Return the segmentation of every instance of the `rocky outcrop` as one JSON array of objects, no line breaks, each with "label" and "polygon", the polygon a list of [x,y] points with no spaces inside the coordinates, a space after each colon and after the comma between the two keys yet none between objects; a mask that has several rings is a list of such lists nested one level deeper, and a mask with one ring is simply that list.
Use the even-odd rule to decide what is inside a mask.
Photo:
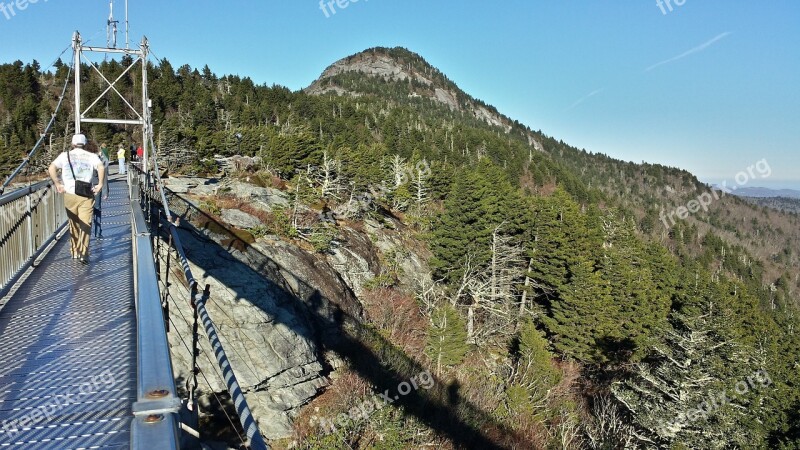
[{"label": "rocky outcrop", "polygon": [[459,110],[459,105],[455,95],[451,92],[447,90],[440,88],[436,88],[434,94],[434,98],[441,103],[446,105],[452,110]]},{"label": "rocky outcrop", "polygon": [[232,181],[229,185],[230,193],[240,198],[248,201],[252,206],[265,211],[271,211],[275,208],[285,208],[290,205],[289,196],[281,190],[268,187],[261,187],[238,181]]},{"label": "rocky outcrop", "polygon": [[363,292],[366,283],[380,273],[380,262],[374,247],[368,236],[349,228],[341,228],[339,238],[340,244],[325,256],[329,265],[334,268],[342,279],[359,297]]},{"label": "rocky outcrop", "polygon": [[[436,77],[440,72],[431,66],[419,56],[404,49],[394,49],[387,52],[386,49],[371,49],[340,60],[325,69],[321,76],[305,89],[306,94],[319,95],[332,93],[357,97],[363,94],[356,86],[343,86],[334,81],[337,76],[346,73],[358,73],[370,77],[379,78],[386,82],[404,83],[409,89],[407,96],[411,98],[425,97],[440,103],[452,110],[470,113],[476,118],[494,126],[501,127],[507,134],[512,128],[512,121],[493,108],[489,108],[467,95],[451,82]],[[415,64],[400,60],[392,56],[393,51],[421,64]],[[458,98],[467,99],[460,103]]]},{"label": "rocky outcrop", "polygon": [[242,229],[247,229],[254,228],[262,224],[261,222],[257,217],[237,209],[224,209],[220,211],[222,220],[235,227]]},{"label": "rocky outcrop", "polygon": [[[174,214],[181,217],[180,233],[194,277],[203,285],[210,285],[209,314],[216,325],[227,354],[263,433],[270,439],[288,437],[292,431],[292,422],[301,408],[329,384],[328,376],[342,364],[335,354],[326,350],[342,340],[348,318],[359,320],[363,314],[358,296],[365,292],[367,284],[388,264],[395,268],[402,287],[410,291],[428,271],[426,249],[411,237],[401,222],[389,217],[381,221],[369,219],[362,223],[340,222],[335,245],[325,254],[313,253],[276,236],[266,236],[253,243],[244,242],[225,227],[252,228],[260,223],[257,217],[237,209],[222,209],[220,223],[199,210],[192,201],[174,195],[170,202]],[[191,376],[191,356],[185,345],[191,334],[191,315],[176,311],[172,313],[172,329],[169,335],[176,377],[183,382]],[[262,201],[265,206],[288,205],[286,195],[280,191],[231,180],[225,183],[226,191],[253,206]],[[199,357],[200,370],[205,374],[219,374],[207,340],[202,334],[200,353],[211,357]],[[202,382],[199,387],[207,403],[215,401],[213,393],[225,392],[225,385],[219,376],[207,376],[211,387]],[[186,186],[188,192],[195,192],[198,186],[215,187],[219,182],[197,178],[172,181],[171,186]],[[189,292],[185,287],[171,290],[173,300],[184,306],[172,309],[187,310]],[[181,277],[173,268],[172,282],[176,287]]]},{"label": "rocky outcrop", "polygon": [[174,193],[182,194],[190,193],[194,195],[203,195],[201,196],[217,195],[222,186],[217,179],[197,177],[170,177],[164,180],[165,186]]},{"label": "rocky outcrop", "polygon": [[[328,384],[327,372],[340,363],[324,356],[323,344],[341,335],[341,311],[355,318],[361,317],[361,307],[351,290],[325,261],[287,244],[266,242],[251,246],[239,241],[220,224],[211,225],[209,217],[199,212],[190,203],[173,200],[174,213],[181,217],[180,235],[195,278],[203,285],[210,285],[209,314],[216,325],[224,347],[262,432],[271,440],[290,436],[292,420],[299,408],[316,396],[321,388]],[[189,298],[188,289],[179,287],[180,274],[173,271],[170,278],[173,284],[170,341],[176,378],[182,383],[191,376],[191,354],[187,351],[186,343],[191,341],[191,314],[187,314]],[[210,383],[210,388],[203,379],[199,387],[201,394],[207,395],[205,402],[214,402],[212,393],[225,392],[225,385],[220,377],[210,375],[220,373],[208,342],[203,334],[200,343],[202,356],[198,360],[200,368]]]},{"label": "rocky outcrop", "polygon": [[170,177],[164,181],[167,188],[171,191],[178,194],[188,194],[200,196],[212,196],[227,193],[248,201],[251,206],[268,212],[276,208],[286,208],[290,204],[288,195],[278,189],[267,187],[261,187],[234,180],[228,180],[222,181],[215,178],[189,177]]},{"label": "rocky outcrop", "polygon": [[428,262],[431,256],[427,248],[416,240],[410,238],[403,231],[404,226],[400,222],[393,219],[389,219],[393,226],[388,228],[376,221],[367,219],[364,223],[364,232],[376,249],[386,258],[393,259],[388,263],[395,263],[399,268],[398,275],[400,287],[405,290],[413,292],[420,284],[430,284],[430,269]]},{"label": "rocky outcrop", "polygon": [[[326,69],[320,78],[320,80],[333,77],[340,74],[350,72],[356,72],[393,81],[405,81],[412,79],[426,85],[431,85],[432,82],[420,74],[408,70],[391,57],[387,55],[365,52],[351,58],[343,59],[338,61]],[[316,82],[306,89],[307,93],[314,95],[322,94],[335,89],[335,87],[330,85],[326,86],[322,83]]]}]

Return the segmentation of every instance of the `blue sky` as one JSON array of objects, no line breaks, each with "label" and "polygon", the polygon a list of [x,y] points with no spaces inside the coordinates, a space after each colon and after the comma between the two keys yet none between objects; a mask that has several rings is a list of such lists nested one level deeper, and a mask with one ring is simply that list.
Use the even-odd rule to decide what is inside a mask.
[{"label": "blue sky", "polygon": [[[131,33],[136,43],[144,33],[150,38],[155,55],[177,65],[208,66],[218,74],[231,73],[248,76],[258,83],[281,84],[297,90],[308,85],[333,61],[373,46],[403,46],[422,55],[468,93],[495,106],[509,116],[575,146],[626,160],[655,162],[688,169],[707,182],[733,181],[736,175],[764,158],[772,169],[770,178],[751,180],[749,185],[800,188],[800,3],[795,0],[743,1],[673,0],[661,7],[654,0],[607,2],[584,0],[561,2],[534,0],[478,1],[436,0],[353,0],[321,8],[318,0],[185,1],[130,0]],[[0,11],[0,62],[37,59],[46,68],[69,43],[72,32],[77,29],[94,44],[105,44],[106,0],[40,0],[13,14]],[[1,0],[6,12],[13,1]],[[119,18],[124,3],[118,0]]]}]

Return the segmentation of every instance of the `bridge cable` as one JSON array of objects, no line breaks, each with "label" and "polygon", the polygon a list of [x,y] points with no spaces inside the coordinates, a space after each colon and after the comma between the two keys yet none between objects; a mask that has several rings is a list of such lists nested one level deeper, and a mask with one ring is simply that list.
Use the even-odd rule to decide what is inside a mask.
[{"label": "bridge cable", "polygon": [[[226,417],[232,428],[243,445],[247,445],[246,441],[239,432],[234,422],[225,409],[225,405],[216,393],[213,387],[203,371],[198,368],[195,359],[198,353],[196,340],[197,336],[197,325],[195,320],[194,325],[184,314],[181,309],[176,305],[176,310],[187,327],[194,327],[193,336],[193,347],[190,348],[171,316],[167,313],[167,322],[171,324],[181,343],[192,356],[193,385],[190,392],[190,397],[193,402],[195,401],[194,393],[197,388],[197,375],[200,374],[203,378],[211,393],[217,401],[221,410]],[[166,309],[168,312],[168,302],[171,297],[177,304],[177,300],[170,294],[169,273],[170,262],[172,258],[172,237],[170,234],[169,239],[169,244],[163,258],[167,265],[165,279],[160,281],[164,286],[165,293],[164,300]],[[156,258],[162,259],[161,252],[161,248],[164,244],[163,239],[155,238],[159,241],[156,244],[157,251]],[[204,354],[211,366],[219,370],[207,354]],[[187,294],[192,295],[192,291],[187,290]],[[189,390],[189,380],[187,380],[187,390]],[[196,295],[196,288],[193,290]],[[220,372],[220,379],[223,379]],[[157,266],[160,266],[157,260]]]},{"label": "bridge cable", "polygon": [[[198,295],[195,299],[199,317],[203,324],[208,338],[217,360],[218,364],[224,375],[224,379],[235,406],[244,430],[250,440],[251,447],[258,450],[269,448],[262,436],[243,393],[217,333],[216,327],[210,317],[205,305],[207,297]],[[153,141],[153,133],[152,126],[148,122],[147,127],[155,176],[155,189],[159,192],[167,219],[175,248],[177,252],[187,280],[190,286],[198,286],[197,282],[193,276],[175,224],[165,195],[165,190],[160,175],[160,170],[158,166],[157,151]],[[148,196],[148,201],[152,204],[153,199]],[[145,174],[148,179],[152,174]]]},{"label": "bridge cable", "polygon": [[22,171],[30,162],[50,131],[56,120],[58,114],[65,98],[65,95],[70,82],[73,69],[73,64],[70,64],[68,73],[65,80],[56,108],[43,132],[32,149],[23,160],[21,164],[9,175],[0,187],[0,194],[1,196],[10,184]]},{"label": "bridge cable", "polygon": [[[250,372],[256,381],[260,380],[259,375],[251,365],[247,364],[248,358],[243,358],[234,346],[232,350]],[[156,173],[159,174],[156,150],[157,149],[154,143],[152,134],[153,130],[151,128],[151,133],[149,137],[154,160],[154,165],[156,169]],[[247,335],[244,336],[253,344],[252,348],[257,349],[262,355],[267,356],[261,349],[261,345],[258,344]],[[151,48],[148,55],[155,60],[154,63],[161,64],[162,61]],[[229,313],[224,309],[220,309],[220,312],[233,323],[233,319]],[[159,190],[162,192],[162,202],[166,205],[167,201],[164,188]],[[171,211],[167,208],[164,209],[168,213],[167,218],[168,222],[172,222],[170,217]],[[170,234],[170,242],[173,240]],[[160,177],[158,174],[157,176],[160,182]],[[229,292],[231,290],[226,288]]]},{"label": "bridge cable", "polygon": [[[224,403],[220,400],[206,376],[204,371],[197,369],[193,369],[195,376],[199,373],[203,378],[210,391],[218,402],[223,413],[224,413],[232,427],[239,437],[240,441],[244,444],[246,444],[245,440],[238,432],[237,428],[225,409]],[[172,318],[170,316],[169,320],[178,336],[181,342],[188,352],[194,356],[197,352],[189,347]],[[211,367],[216,369],[215,373],[224,381],[224,375],[208,355],[205,351],[203,354]],[[196,322],[190,321],[185,315],[181,309],[176,307],[176,309],[187,327],[196,327]],[[163,257],[168,261],[171,255],[170,251]],[[168,296],[177,302],[174,296],[170,295]],[[196,329],[193,333],[193,338],[196,338]],[[186,293],[191,295],[191,291],[187,289]],[[160,241],[158,245],[162,245]],[[196,380],[195,387],[196,389]]]},{"label": "bridge cable", "polygon": [[[247,444],[245,439],[239,432],[233,420],[225,409],[225,405],[216,393],[213,387],[203,371],[197,372],[201,375],[208,386],[211,393],[219,405],[221,410],[227,419],[243,446]],[[189,347],[184,338],[178,332],[178,337],[183,345],[187,350],[188,352],[192,353],[192,351]],[[179,307],[178,310],[187,325],[190,325],[189,321],[184,317]],[[176,330],[178,328],[170,317],[169,321]],[[215,366],[212,360],[207,357],[213,368]]]},{"label": "bridge cable", "polygon": [[[253,376],[256,381],[261,380],[257,372],[252,365],[247,363],[249,358],[244,358],[241,353],[237,350],[237,346],[229,348],[242,363],[242,365],[246,367]],[[258,352],[263,356],[268,356],[264,352],[261,345],[256,342],[249,335],[243,334],[244,338],[252,345],[248,347]],[[236,322],[229,312],[227,312],[225,308],[219,308],[219,312],[230,321],[231,324]],[[222,288],[230,292],[231,290],[223,285]],[[190,294],[193,299],[196,295],[196,294]],[[172,237],[170,234],[169,238],[172,242]],[[167,260],[167,264],[169,267],[169,260]],[[203,294],[208,296],[208,292]],[[243,390],[246,392],[249,390],[245,389]],[[196,379],[195,384],[196,386]]]}]

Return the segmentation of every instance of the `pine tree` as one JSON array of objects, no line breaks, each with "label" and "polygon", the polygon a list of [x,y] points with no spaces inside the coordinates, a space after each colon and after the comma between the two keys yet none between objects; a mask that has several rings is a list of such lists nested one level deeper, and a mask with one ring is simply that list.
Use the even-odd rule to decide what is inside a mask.
[{"label": "pine tree", "polygon": [[485,159],[474,169],[467,168],[457,175],[450,194],[444,202],[445,210],[437,222],[431,237],[431,247],[434,257],[430,262],[436,278],[444,278],[451,284],[462,278],[465,259],[467,254],[473,255],[475,265],[482,266],[489,263],[491,256],[491,238],[493,230],[503,222],[506,234],[518,240],[522,238],[528,216],[522,199],[500,170],[489,161]]},{"label": "pine tree", "polygon": [[593,262],[585,258],[580,258],[570,268],[570,282],[563,287],[559,298],[552,301],[546,315],[541,319],[552,336],[555,348],[561,352],[583,362],[598,363],[607,361],[608,347],[615,344],[620,338],[619,324],[613,320],[619,315],[617,307],[611,296],[611,288],[595,269]]},{"label": "pine tree", "polygon": [[467,342],[467,335],[465,322],[457,310],[449,304],[445,304],[434,311],[431,317],[431,325],[429,329],[426,347],[426,353],[436,366],[438,375],[442,374],[442,369],[460,364],[464,359],[469,350]]},{"label": "pine tree", "polygon": [[546,305],[553,299],[558,297],[570,278],[571,267],[576,264],[580,257],[591,258],[599,245],[590,241],[590,232],[584,215],[580,213],[578,206],[565,191],[559,188],[549,197],[535,199],[531,241],[528,245],[531,260],[529,276],[534,282],[537,288],[536,296]]},{"label": "pine tree", "polygon": [[[744,449],[763,438],[756,429],[744,425],[748,414],[755,413],[758,408],[748,412],[746,407],[751,401],[749,394],[758,394],[753,374],[758,373],[751,349],[736,342],[730,335],[730,330],[736,328],[736,320],[732,312],[719,304],[719,293],[714,286],[699,284],[692,294],[698,298],[682,311],[673,312],[670,317],[671,327],[665,331],[659,342],[651,347],[648,357],[636,365],[630,377],[613,385],[612,392],[631,414],[639,431],[638,436],[643,443],[665,446],[679,443],[690,448],[722,448],[734,442]],[[741,382],[749,383],[745,394],[737,395]]]},{"label": "pine tree", "polygon": [[665,293],[657,289],[651,269],[642,249],[635,238],[635,226],[633,222],[618,218],[618,212],[611,210],[602,216],[604,241],[599,271],[611,288],[611,294],[618,308],[619,315],[612,319],[621,325],[619,342],[609,350],[609,358],[622,362],[631,357],[639,358],[650,345],[655,334],[666,325],[667,316],[670,312],[671,298]]}]

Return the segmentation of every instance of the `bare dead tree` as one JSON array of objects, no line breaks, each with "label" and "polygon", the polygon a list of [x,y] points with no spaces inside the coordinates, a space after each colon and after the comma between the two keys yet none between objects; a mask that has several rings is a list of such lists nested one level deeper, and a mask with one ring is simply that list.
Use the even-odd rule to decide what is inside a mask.
[{"label": "bare dead tree", "polygon": [[634,448],[635,436],[633,428],[627,424],[619,408],[608,395],[594,397],[591,420],[587,421],[584,426],[584,434],[588,442],[589,447],[593,449],[609,449],[614,448],[623,449]]},{"label": "bare dead tree", "polygon": [[423,160],[423,162],[417,166],[413,174],[412,184],[413,184],[415,200],[417,207],[420,207],[426,203],[429,198],[429,190],[427,185],[427,181],[430,177],[430,170],[426,170],[423,168],[428,167],[427,161]]},{"label": "bare dead tree", "polygon": [[406,160],[398,155],[394,155],[389,162],[390,175],[392,179],[394,189],[397,189],[408,181],[408,174],[407,169]]},{"label": "bare dead tree", "polygon": [[319,185],[320,193],[323,198],[330,198],[339,199],[339,194],[344,188],[343,184],[343,179],[341,175],[341,161],[337,159],[330,157],[326,149],[323,153],[323,160],[321,166],[317,169],[313,171],[314,173],[313,177]]}]

